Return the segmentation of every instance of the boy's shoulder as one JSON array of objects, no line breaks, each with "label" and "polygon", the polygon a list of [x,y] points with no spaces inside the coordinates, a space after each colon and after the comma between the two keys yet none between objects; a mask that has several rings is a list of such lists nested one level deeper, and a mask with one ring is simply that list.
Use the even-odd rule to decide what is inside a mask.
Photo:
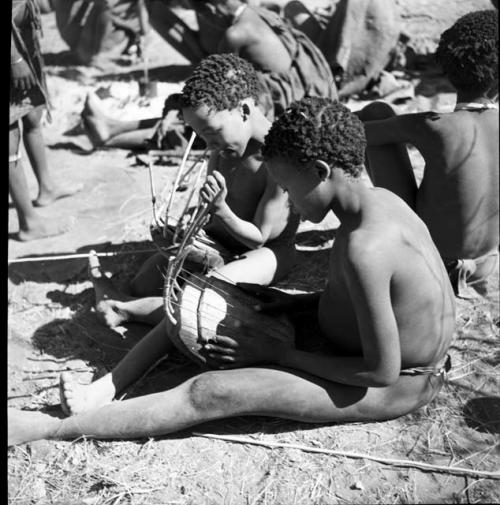
[{"label": "boy's shoulder", "polygon": [[424,232],[425,226],[417,214],[404,203],[401,199],[391,192],[382,188],[373,188],[364,200],[365,214],[368,217],[362,218],[357,228],[351,231],[346,238],[346,256],[361,262],[367,262],[374,258],[382,262],[384,257],[388,259],[398,252],[399,247],[405,245],[400,237],[404,236],[411,240],[416,239]]}]

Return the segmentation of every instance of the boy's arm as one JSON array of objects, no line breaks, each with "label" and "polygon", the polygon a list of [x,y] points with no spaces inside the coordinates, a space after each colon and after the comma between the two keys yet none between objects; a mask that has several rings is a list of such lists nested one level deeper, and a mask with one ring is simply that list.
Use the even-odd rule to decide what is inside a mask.
[{"label": "boy's arm", "polygon": [[419,143],[418,140],[424,133],[426,129],[426,122],[427,114],[415,113],[417,114],[405,114],[379,120],[364,121],[365,132],[368,146],[375,146],[396,143],[409,143],[414,145]]},{"label": "boy's arm", "polygon": [[333,382],[360,387],[383,387],[394,383],[399,378],[401,363],[399,334],[392,306],[390,292],[391,271],[386,267],[387,261],[379,251],[373,251],[369,254],[362,252],[363,258],[347,267],[348,287],[354,309],[355,308],[362,347],[362,357],[347,357],[312,353],[301,351],[268,337],[264,346],[261,335],[252,335],[254,329],[250,327],[236,342],[224,337],[217,337],[218,346],[209,343],[206,347],[210,357],[223,367],[243,366],[258,362],[273,363],[284,367],[306,372]]},{"label": "boy's arm", "polygon": [[[275,238],[283,231],[287,224],[290,211],[287,194],[268,176],[265,190],[259,202],[252,222],[241,219],[233,212],[226,202],[225,199],[215,205],[214,215],[216,215],[227,231],[236,239],[253,250],[264,245],[267,241]],[[211,175],[218,180],[221,186],[224,180],[222,175],[214,170]]]},{"label": "boy's arm", "polygon": [[391,271],[383,265],[388,263],[380,251],[363,251],[359,260],[350,263],[346,270],[348,281],[348,287],[352,302],[355,309],[363,353],[363,357],[341,357],[313,354],[292,349],[282,349],[282,356],[276,360],[280,365],[305,371],[332,381],[350,385],[365,387],[382,387],[394,383],[399,376],[401,364],[399,333],[391,302],[390,289]]}]

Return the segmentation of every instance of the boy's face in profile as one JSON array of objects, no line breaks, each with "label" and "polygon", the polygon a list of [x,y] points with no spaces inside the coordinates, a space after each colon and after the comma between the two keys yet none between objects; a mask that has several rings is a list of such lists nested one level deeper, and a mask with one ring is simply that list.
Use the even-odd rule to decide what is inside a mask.
[{"label": "boy's face in profile", "polygon": [[205,104],[195,109],[191,107],[187,107],[183,109],[183,118],[207,144],[208,148],[212,151],[218,152],[221,157],[225,158],[238,159],[243,157],[249,141],[251,137],[250,124],[250,120],[244,120],[244,115],[241,106],[231,110],[215,111],[209,109]]},{"label": "boy's face in profile", "polygon": [[293,162],[285,158],[274,158],[266,160],[266,165],[271,176],[282,189],[289,194],[290,199],[296,212],[300,214],[302,218],[316,223],[321,222],[330,209],[329,205],[330,201],[325,192],[327,181],[322,179],[314,161],[305,165]]}]

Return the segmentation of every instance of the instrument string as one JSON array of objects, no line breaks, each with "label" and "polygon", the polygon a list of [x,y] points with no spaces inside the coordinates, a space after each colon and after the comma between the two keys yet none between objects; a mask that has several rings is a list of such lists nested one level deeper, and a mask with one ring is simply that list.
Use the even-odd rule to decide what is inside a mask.
[{"label": "instrument string", "polygon": [[[217,293],[217,287],[212,284],[208,283],[203,288],[186,277],[179,276],[182,280],[192,287],[200,290],[208,288],[220,295],[220,293]],[[205,300],[203,304],[205,307],[214,309],[219,312],[227,316],[227,311]],[[230,303],[226,297],[222,297],[225,303],[227,308],[235,309],[234,312],[237,313],[241,308],[237,306]],[[268,328],[271,332],[280,335],[283,333],[273,328]],[[244,320],[233,315],[233,318],[241,323]],[[231,295],[231,293],[224,291],[221,292],[229,298]],[[211,278],[198,278],[204,281]],[[180,307],[182,306],[178,302],[174,304]],[[223,326],[229,328],[235,328],[233,327]],[[205,311],[204,315],[205,317],[207,313]],[[258,312],[254,315],[258,316]],[[187,309],[188,311],[191,309]]]},{"label": "instrument string", "polygon": [[[203,320],[209,322],[216,323],[216,334],[218,328],[221,328],[234,331],[238,330],[242,327],[244,322],[242,318],[237,317],[233,315],[229,316],[239,324],[237,325],[229,325],[222,322],[227,315],[227,311],[213,305],[206,303],[204,305],[214,309],[224,316],[222,319],[215,317],[210,317],[210,312],[206,311],[203,314]],[[287,336],[286,333],[281,331],[277,328],[272,328],[267,325],[265,334],[270,337],[279,339]],[[183,311],[198,315],[199,310],[189,308],[184,304],[177,302],[170,302]],[[187,323],[183,318],[182,323],[183,327],[192,329],[198,331],[198,327]]]}]

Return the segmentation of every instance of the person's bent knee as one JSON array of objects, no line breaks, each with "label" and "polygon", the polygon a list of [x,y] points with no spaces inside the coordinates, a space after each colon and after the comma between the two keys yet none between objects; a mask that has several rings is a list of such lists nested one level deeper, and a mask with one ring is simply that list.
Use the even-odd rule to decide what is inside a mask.
[{"label": "person's bent knee", "polygon": [[380,120],[389,118],[397,115],[393,108],[389,104],[385,102],[380,101],[376,101],[369,104],[359,111],[358,115],[362,121]]},{"label": "person's bent knee", "polygon": [[227,384],[227,378],[224,378],[221,372],[206,372],[194,378],[190,384],[188,393],[190,405],[195,411],[206,414],[227,413],[225,414],[230,415],[229,409],[233,410],[235,406],[234,404],[235,398]]},{"label": "person's bent knee", "polygon": [[148,284],[139,272],[130,282],[130,293],[134,296],[140,298],[145,297],[149,295],[151,290]]},{"label": "person's bent knee", "polygon": [[[132,295],[138,297],[157,296],[161,295],[163,284],[163,271],[167,269],[168,262],[161,253],[157,253],[147,259],[138,272],[130,282],[130,291]],[[158,294],[154,292],[158,290]]]}]

